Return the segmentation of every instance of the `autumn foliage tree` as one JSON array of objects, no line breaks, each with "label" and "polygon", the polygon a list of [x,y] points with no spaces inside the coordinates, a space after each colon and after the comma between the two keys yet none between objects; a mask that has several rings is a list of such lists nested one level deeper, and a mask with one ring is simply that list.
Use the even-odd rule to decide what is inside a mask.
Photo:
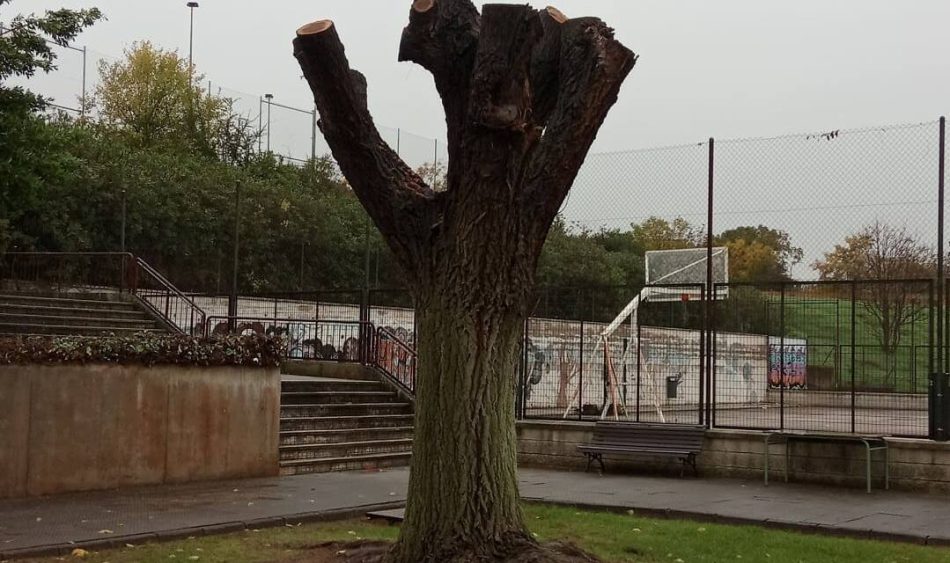
[{"label": "autumn foliage tree", "polygon": [[790,280],[791,268],[803,259],[803,250],[793,245],[790,236],[787,232],[762,225],[756,226],[743,226],[727,230],[715,237],[716,244],[727,247],[729,251],[729,271],[730,281],[742,282]]},{"label": "autumn foliage tree", "polygon": [[906,281],[931,279],[934,274],[934,250],[924,244],[905,227],[889,225],[877,220],[847,238],[813,265],[822,280],[852,281],[869,280],[873,282],[855,285],[856,297],[861,300],[862,314],[868,318],[885,354],[890,356],[900,344],[903,333],[924,316],[929,299],[926,285]]},{"label": "autumn foliage tree", "polygon": [[111,63],[103,61],[99,67],[100,80],[95,97],[101,123],[120,132],[131,145],[146,148],[176,149],[218,158],[230,163],[247,164],[257,144],[257,133],[247,118],[235,113],[233,100],[203,89],[203,77],[174,51],[165,51],[145,41],[133,44],[121,59]]},{"label": "autumn foliage tree", "polygon": [[419,367],[416,382],[416,424],[406,520],[391,558],[397,562],[515,560],[570,560],[569,556],[538,547],[522,521],[516,477],[516,442],[514,422],[514,368],[537,262],[548,231],[625,79],[637,57],[614,38],[613,31],[598,18],[569,19],[553,8],[539,11],[524,5],[487,4],[480,14],[471,0],[415,0],[399,48],[399,60],[414,62],[431,71],[445,111],[449,154],[446,189],[438,192],[400,159],[382,139],[367,108],[366,78],[350,67],[334,23],[325,19],[301,27],[294,42],[295,54],[314,95],[322,131],[342,171],[405,272],[413,292],[417,314]]}]

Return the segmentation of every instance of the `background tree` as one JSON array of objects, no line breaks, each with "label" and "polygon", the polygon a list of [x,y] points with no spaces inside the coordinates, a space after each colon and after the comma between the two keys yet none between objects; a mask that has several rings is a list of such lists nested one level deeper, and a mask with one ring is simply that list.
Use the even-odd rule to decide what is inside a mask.
[{"label": "background tree", "polygon": [[236,114],[233,109],[233,100],[202,90],[203,77],[174,51],[164,51],[147,41],[134,44],[125,51],[125,57],[113,63],[102,62],[99,69],[100,81],[96,91],[95,100],[102,123],[117,129],[127,136],[132,145],[149,148],[159,146],[197,152],[237,163],[246,163],[258,134],[251,125],[249,119]]},{"label": "background tree", "polygon": [[[29,77],[38,72],[48,72],[55,69],[56,55],[47,40],[66,46],[84,29],[103,17],[98,9],[93,8],[86,10],[65,10],[47,11],[43,16],[29,15],[17,15],[11,21],[0,22],[0,232],[0,252],[28,244],[15,225],[23,222],[34,223],[38,221],[36,211],[44,202],[42,196],[44,183],[63,174],[69,164],[55,148],[59,145],[58,132],[45,129],[42,119],[34,113],[45,107],[46,101],[42,97],[19,86],[11,86],[10,79],[16,77]],[[0,9],[10,1],[0,0]]]},{"label": "background tree", "polygon": [[446,113],[449,161],[447,190],[436,193],[383,142],[368,111],[366,78],[350,68],[333,22],[321,20],[298,29],[294,52],[313,91],[324,135],[343,172],[405,272],[414,296],[418,322],[415,436],[406,519],[392,558],[400,562],[502,560],[534,557],[532,561],[568,559],[538,548],[523,523],[517,486],[513,366],[544,239],[636,57],[613,38],[613,31],[596,18],[568,19],[552,8],[539,12],[526,5],[487,4],[480,15],[470,0],[415,0],[400,44],[399,59],[418,63],[432,73]]},{"label": "background tree", "polygon": [[[864,227],[857,233],[848,237],[813,265],[822,280],[925,280],[933,277],[935,257],[933,249],[924,244],[904,226],[894,226],[878,221]],[[876,283],[857,284],[857,295],[861,303],[863,315],[867,317],[877,336],[884,354],[889,358],[900,344],[903,333],[924,316],[929,296],[924,284],[902,283]],[[893,362],[888,361],[888,373],[895,376]]]},{"label": "background tree", "polygon": [[715,238],[717,245],[726,246],[729,251],[729,271],[730,281],[740,282],[773,281],[789,280],[791,268],[803,259],[803,250],[792,245],[790,236],[787,232],[760,225],[758,226],[744,226],[724,231]]},{"label": "background tree", "polygon": [[634,242],[641,252],[660,250],[673,250],[698,247],[705,243],[705,236],[701,229],[690,224],[686,219],[679,217],[672,221],[668,221],[659,217],[653,216],[640,223],[632,225],[632,235]]},{"label": "background tree", "polygon": [[[42,109],[46,101],[40,96],[21,87],[8,85],[11,77],[31,77],[37,72],[49,72],[55,69],[56,55],[48,40],[65,47],[83,30],[103,17],[96,7],[84,10],[49,10],[42,17],[34,14],[15,16],[12,20],[0,23],[0,112],[5,113],[13,111],[20,113]],[[0,0],[0,9],[11,1]]]}]

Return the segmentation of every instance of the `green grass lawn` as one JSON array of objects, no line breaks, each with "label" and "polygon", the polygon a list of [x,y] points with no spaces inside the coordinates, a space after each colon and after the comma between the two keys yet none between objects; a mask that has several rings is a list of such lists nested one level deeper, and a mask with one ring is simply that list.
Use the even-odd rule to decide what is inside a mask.
[{"label": "green grass lawn", "polygon": [[[880,344],[879,323],[861,302],[856,303],[854,314],[854,330],[852,331],[852,307],[850,299],[837,299],[830,297],[793,296],[786,296],[784,321],[788,337],[808,339],[808,368],[823,368],[826,373],[836,375],[836,381],[841,388],[850,389],[852,372],[852,332],[854,333],[854,378],[859,389],[905,392],[926,392],[928,387],[929,355],[929,312],[923,309],[902,326],[900,342],[895,349],[886,354]],[[768,322],[770,326],[779,327],[781,306],[777,296],[770,295]]]},{"label": "green grass lawn", "polygon": [[[540,540],[570,540],[609,562],[725,562],[786,563],[812,562],[821,563],[933,563],[950,561],[950,549],[905,544],[809,535],[750,526],[730,526],[687,521],[654,519],[541,505],[527,505],[526,515],[532,530]],[[150,544],[110,551],[91,553],[81,560],[99,563],[158,563],[198,561],[209,563],[275,562],[299,560],[311,545],[326,541],[346,541],[360,539],[394,540],[399,532],[397,527],[364,520],[314,524],[197,538],[162,544]],[[80,559],[67,557],[26,560],[35,563]]]}]

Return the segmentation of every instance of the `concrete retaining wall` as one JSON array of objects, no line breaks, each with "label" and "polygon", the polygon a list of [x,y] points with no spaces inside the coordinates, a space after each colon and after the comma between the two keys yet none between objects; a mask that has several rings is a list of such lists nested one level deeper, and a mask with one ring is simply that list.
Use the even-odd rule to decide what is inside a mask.
[{"label": "concrete retaining wall", "polygon": [[[518,423],[519,462],[527,466],[552,467],[574,470],[584,470],[587,458],[577,452],[577,445],[588,442],[592,437],[593,423],[524,421]],[[950,492],[950,444],[925,440],[889,439],[891,488],[932,492]],[[864,451],[862,446],[838,443],[792,443],[791,480],[858,487],[864,487]],[[699,459],[700,475],[739,478],[763,479],[763,433],[749,431],[709,430],[703,452]],[[680,462],[669,458],[613,458],[605,456],[609,472],[616,471],[680,474]],[[781,481],[784,468],[784,448],[774,444],[770,461],[773,481]],[[872,467],[875,488],[882,485],[883,465],[877,460]]]},{"label": "concrete retaining wall", "polygon": [[280,370],[227,367],[130,366],[98,365],[26,366],[0,366],[0,498],[30,496],[148,484],[182,482],[211,479],[277,475],[278,469]]}]

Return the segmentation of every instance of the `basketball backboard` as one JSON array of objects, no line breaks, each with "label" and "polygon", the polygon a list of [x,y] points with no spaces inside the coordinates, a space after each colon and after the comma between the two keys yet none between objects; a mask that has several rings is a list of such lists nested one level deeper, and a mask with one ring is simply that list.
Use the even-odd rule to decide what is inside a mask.
[{"label": "basketball backboard", "polygon": [[[694,299],[700,300],[703,293],[700,286],[705,286],[707,279],[707,248],[690,248],[687,249],[648,251],[645,256],[645,275],[646,287],[643,294],[645,301],[674,301]],[[712,283],[717,284],[728,283],[728,248],[715,246],[712,250]],[[716,300],[728,297],[728,287],[717,287]]]}]

